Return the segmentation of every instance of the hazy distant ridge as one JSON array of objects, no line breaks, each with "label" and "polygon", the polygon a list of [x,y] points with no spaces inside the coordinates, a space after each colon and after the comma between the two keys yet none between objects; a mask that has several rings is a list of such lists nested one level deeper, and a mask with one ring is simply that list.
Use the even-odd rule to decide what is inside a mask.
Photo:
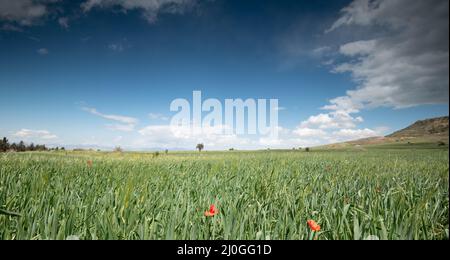
[{"label": "hazy distant ridge", "polygon": [[386,136],[391,137],[397,138],[402,137],[419,137],[436,136],[436,135],[440,136],[449,135],[449,116],[444,116],[446,117],[441,117],[422,120],[416,122],[408,127],[393,133],[393,134]]}]

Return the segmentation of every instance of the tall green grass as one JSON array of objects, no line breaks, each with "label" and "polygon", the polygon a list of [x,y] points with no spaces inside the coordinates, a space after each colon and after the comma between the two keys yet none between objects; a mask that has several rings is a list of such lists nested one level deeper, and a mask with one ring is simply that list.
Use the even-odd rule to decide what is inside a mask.
[{"label": "tall green grass", "polygon": [[[355,152],[283,152],[171,153],[154,158],[151,154],[137,153],[74,153],[70,152],[7,154],[0,154],[0,208],[22,216],[0,215],[0,239],[63,239],[77,237],[81,239],[309,239],[311,234],[306,222],[311,218],[322,226],[317,239],[448,239],[449,219],[449,166],[447,150],[371,150]],[[215,217],[207,218],[202,214],[214,203],[220,212]],[[88,166],[87,160],[93,160],[92,168]]]}]

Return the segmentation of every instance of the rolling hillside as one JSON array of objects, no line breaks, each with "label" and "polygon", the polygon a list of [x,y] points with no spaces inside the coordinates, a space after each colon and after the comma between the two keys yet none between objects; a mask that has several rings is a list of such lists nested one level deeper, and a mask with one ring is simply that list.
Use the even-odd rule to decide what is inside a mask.
[{"label": "rolling hillside", "polygon": [[440,146],[441,147],[448,147],[449,139],[449,116],[433,118],[418,121],[405,128],[384,137],[383,136],[367,138],[343,143],[333,144],[322,147],[327,149],[356,148],[360,149],[381,146],[386,147],[386,146],[402,148],[413,147],[427,147],[431,148]]},{"label": "rolling hillside", "polygon": [[446,117],[442,117],[423,120],[418,121],[411,125],[406,128],[387,136],[392,138],[411,137],[448,137],[449,133],[449,116]]}]

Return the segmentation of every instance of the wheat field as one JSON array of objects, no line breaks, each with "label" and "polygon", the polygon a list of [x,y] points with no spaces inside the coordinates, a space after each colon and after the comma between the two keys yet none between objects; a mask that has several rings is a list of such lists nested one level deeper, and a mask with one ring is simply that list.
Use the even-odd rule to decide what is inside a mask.
[{"label": "wheat field", "polygon": [[[5,211],[0,217],[0,239],[90,239],[262,239],[289,240],[316,239],[320,240],[399,239],[449,239],[449,165],[447,149],[372,149],[361,151],[318,151],[200,152],[171,152],[157,156],[152,153],[61,152],[0,153],[0,208]],[[307,224],[310,219],[318,223],[322,229],[313,236]],[[204,213],[213,203],[218,211],[214,217],[205,217]]]}]

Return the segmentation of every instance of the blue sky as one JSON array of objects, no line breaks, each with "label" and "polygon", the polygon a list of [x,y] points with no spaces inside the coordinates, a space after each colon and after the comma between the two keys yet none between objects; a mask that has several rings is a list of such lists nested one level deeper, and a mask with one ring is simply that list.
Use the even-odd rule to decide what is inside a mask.
[{"label": "blue sky", "polygon": [[[448,0],[419,1],[411,5],[408,1],[369,0],[303,1],[168,0],[158,1],[117,0],[81,1],[33,0],[1,1],[0,7],[0,134],[13,140],[71,146],[113,147],[119,145],[128,149],[172,148],[194,149],[197,142],[204,142],[207,149],[221,149],[235,147],[246,149],[309,146],[385,134],[404,127],[416,120],[448,114]],[[169,111],[170,102],[177,98],[192,98],[192,90],[201,90],[204,98],[275,98],[279,99],[279,125],[283,130],[279,140],[268,140],[260,136],[247,137],[233,136],[172,136],[166,128],[173,113]],[[396,13],[388,10],[399,10],[406,5],[410,7],[406,12]],[[445,6],[424,12],[434,6]]]}]

